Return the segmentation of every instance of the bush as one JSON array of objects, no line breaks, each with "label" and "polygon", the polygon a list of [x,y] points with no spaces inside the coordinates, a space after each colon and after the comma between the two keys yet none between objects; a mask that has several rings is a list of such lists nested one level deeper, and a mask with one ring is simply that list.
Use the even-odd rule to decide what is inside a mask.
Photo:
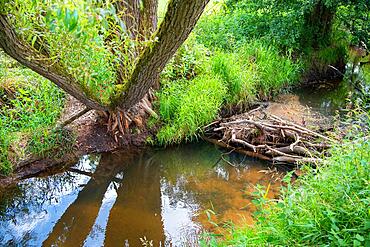
[{"label": "bush", "polygon": [[[10,159],[14,160],[16,156],[24,156],[28,145],[28,139],[31,135],[35,136],[46,131],[49,127],[54,125],[62,110],[64,105],[64,93],[47,80],[28,69],[21,67],[2,53],[0,53],[0,58],[2,66],[0,66],[0,151],[0,173],[9,173],[12,169]],[[45,141],[44,148],[47,149],[51,148]],[[34,144],[42,140],[35,140]],[[21,148],[19,147],[18,143],[22,143]]]},{"label": "bush", "polygon": [[191,34],[182,46],[178,50],[174,56],[166,66],[164,70],[161,75],[161,79],[165,81],[169,81],[185,79],[190,80],[203,71],[203,67],[208,51],[204,46],[196,41],[195,36]]}]

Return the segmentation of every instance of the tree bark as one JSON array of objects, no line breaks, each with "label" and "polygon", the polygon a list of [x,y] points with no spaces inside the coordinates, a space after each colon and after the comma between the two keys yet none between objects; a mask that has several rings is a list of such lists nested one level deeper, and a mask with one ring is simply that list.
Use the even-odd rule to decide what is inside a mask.
[{"label": "tree bark", "polygon": [[125,23],[127,31],[131,38],[133,39],[137,38],[139,29],[140,17],[140,0],[120,0],[116,2],[116,7],[123,22]]},{"label": "tree bark", "polygon": [[157,15],[158,11],[158,0],[143,0],[143,7],[141,17],[141,24],[140,22],[141,27],[140,27],[142,34],[143,37],[146,38],[150,37],[156,30],[157,29],[158,17]]},{"label": "tree bark", "polygon": [[161,72],[167,63],[177,50],[184,42],[196,24],[209,0],[172,0],[169,4],[164,20],[156,34],[157,41],[145,49],[139,60],[129,81],[128,87],[128,92],[121,95],[115,103],[122,110],[126,110],[138,103],[158,80]]},{"label": "tree bark", "polygon": [[12,57],[20,63],[53,82],[55,84],[90,108],[98,110],[106,110],[106,107],[102,106],[97,102],[85,95],[75,79],[64,72],[63,68],[57,62],[53,61],[48,57],[35,50],[35,49],[21,41],[16,34],[5,15],[0,14],[0,46],[8,55]]}]

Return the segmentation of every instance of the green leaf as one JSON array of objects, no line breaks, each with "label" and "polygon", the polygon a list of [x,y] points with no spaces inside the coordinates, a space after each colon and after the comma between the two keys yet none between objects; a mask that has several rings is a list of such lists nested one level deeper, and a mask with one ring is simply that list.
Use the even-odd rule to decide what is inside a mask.
[{"label": "green leaf", "polygon": [[355,236],[357,240],[360,240],[358,241],[363,242],[365,240],[363,236],[359,234],[355,234],[357,235]]},{"label": "green leaf", "polygon": [[72,14],[71,19],[69,25],[69,31],[73,31],[77,25],[78,23],[78,14],[77,10],[74,10]]},{"label": "green leaf", "polygon": [[65,10],[64,23],[65,27],[69,28],[67,27],[69,27],[69,23],[71,18],[71,14],[69,9],[67,7]]}]

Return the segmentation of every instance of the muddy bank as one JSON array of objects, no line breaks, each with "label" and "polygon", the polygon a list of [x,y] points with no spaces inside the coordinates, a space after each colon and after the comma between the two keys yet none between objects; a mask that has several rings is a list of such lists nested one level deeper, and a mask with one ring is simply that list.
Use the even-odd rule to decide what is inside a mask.
[{"label": "muddy bank", "polygon": [[[54,170],[58,172],[69,167],[77,162],[80,157],[86,154],[97,153],[112,152],[118,150],[129,150],[145,148],[145,143],[148,136],[152,136],[153,133],[145,129],[140,129],[140,132],[136,131],[126,134],[120,138],[117,143],[111,134],[107,133],[107,126],[95,112],[91,111],[67,126],[78,135],[72,152],[64,155],[61,159],[45,158],[47,159],[29,159],[16,164],[12,175],[8,177],[4,177],[0,178],[0,187],[8,186],[13,184],[22,179],[38,175],[43,172],[49,173]],[[318,109],[307,106],[311,102],[302,101],[303,98],[301,94],[285,94],[277,97],[274,102],[262,103],[268,106],[266,111],[286,120],[305,126],[311,126],[313,131],[317,131],[319,128],[324,129],[329,129],[335,119],[330,115],[325,116],[316,110]],[[67,105],[60,121],[62,122],[83,109],[84,105],[72,98],[67,101]],[[332,106],[326,100],[324,103],[318,103],[321,110],[323,107]],[[254,157],[259,157],[250,152],[244,152],[244,154]],[[223,147],[228,149],[228,144]]]},{"label": "muddy bank", "polygon": [[[132,150],[144,148],[146,139],[150,134],[147,130],[143,129],[140,133],[134,134],[127,134],[122,137],[116,142],[114,138],[107,132],[107,128],[99,117],[94,111],[90,111],[67,126],[67,130],[76,134],[76,140],[73,146],[73,151],[64,154],[62,158],[51,158],[29,157],[25,160],[22,160],[13,165],[14,169],[11,175],[6,177],[0,177],[0,187],[7,187],[12,185],[23,179],[31,177],[45,173],[60,172],[77,163],[81,156],[88,154],[97,153],[113,152],[117,150]],[[84,105],[70,96],[67,101],[66,106],[59,122],[62,122],[84,109]]]}]

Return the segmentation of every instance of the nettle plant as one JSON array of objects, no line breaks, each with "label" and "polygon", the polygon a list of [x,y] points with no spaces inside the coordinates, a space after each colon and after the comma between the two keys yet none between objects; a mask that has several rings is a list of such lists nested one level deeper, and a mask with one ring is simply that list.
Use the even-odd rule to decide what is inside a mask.
[{"label": "nettle plant", "polygon": [[168,3],[168,8],[161,25],[157,28],[158,0],[118,0],[108,1],[90,0],[86,1],[78,0],[67,0],[63,1],[49,0],[38,1],[34,0],[0,0],[0,47],[9,55],[25,66],[45,77],[86,105],[87,109],[99,110],[108,116],[112,133],[124,133],[124,131],[136,117],[134,115],[142,109],[149,113],[154,114],[150,106],[150,89],[158,83],[160,73],[179,47],[183,44],[195,25],[209,0],[173,0]]}]

